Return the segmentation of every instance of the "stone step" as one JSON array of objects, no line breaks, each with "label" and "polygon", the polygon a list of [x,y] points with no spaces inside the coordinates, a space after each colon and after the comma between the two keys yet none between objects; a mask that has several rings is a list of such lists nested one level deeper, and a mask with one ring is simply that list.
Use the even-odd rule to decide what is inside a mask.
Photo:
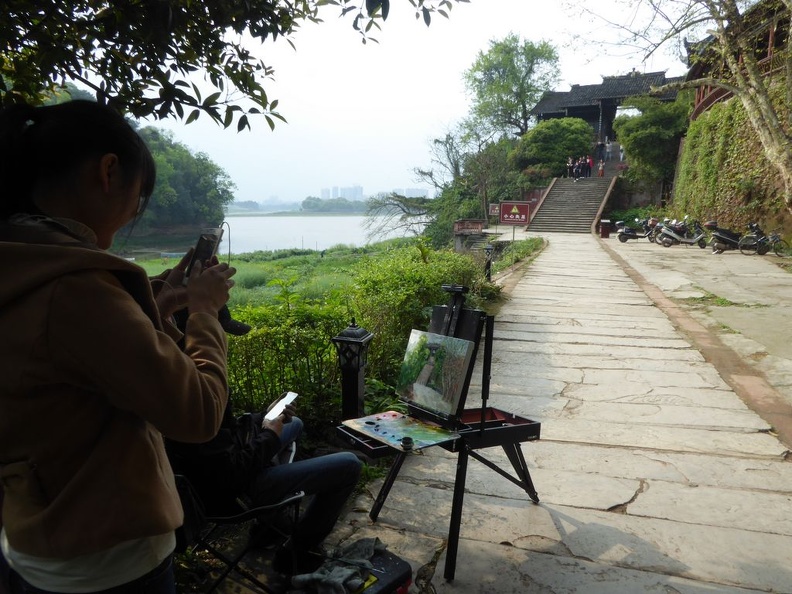
[{"label": "stone step", "polygon": [[577,181],[563,178],[557,179],[532,219],[529,227],[532,232],[556,232],[589,233],[593,222],[610,186],[613,175],[605,177],[582,178]]}]

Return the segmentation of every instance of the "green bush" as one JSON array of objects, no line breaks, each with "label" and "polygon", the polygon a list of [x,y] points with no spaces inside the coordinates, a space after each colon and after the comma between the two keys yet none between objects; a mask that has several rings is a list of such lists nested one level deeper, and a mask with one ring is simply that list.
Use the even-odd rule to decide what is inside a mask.
[{"label": "green bush", "polygon": [[[524,240],[510,242],[505,245],[502,250],[498,250],[493,258],[491,269],[491,273],[497,273],[510,267],[514,262],[518,262],[528,257],[541,250],[543,243],[542,238],[537,237]],[[492,296],[486,296],[488,299]]]},{"label": "green bush", "polygon": [[318,437],[333,429],[340,418],[340,372],[336,353],[331,338],[346,327],[348,320],[347,310],[331,297],[324,302],[307,301],[294,294],[278,305],[245,306],[234,310],[234,317],[253,326],[253,330],[245,336],[229,338],[229,385],[236,410],[249,411],[261,410],[285,392],[290,390],[299,393],[298,411],[306,426],[306,432]]},{"label": "green bush", "polygon": [[411,247],[397,248],[363,260],[353,270],[353,285],[350,302],[357,315],[358,324],[375,334],[370,347],[368,369],[371,376],[389,384],[395,383],[411,330],[427,328],[432,306],[447,304],[450,295],[441,288],[445,284],[465,285],[471,289],[467,302],[470,306],[479,305],[481,292],[486,283],[483,278],[483,268],[473,258],[450,251],[431,251],[421,244]]},{"label": "green bush", "polygon": [[662,208],[655,205],[648,205],[646,206],[635,207],[624,210],[611,210],[607,215],[603,215],[603,218],[608,218],[613,225],[618,221],[624,221],[625,225],[635,227],[635,219],[643,220],[644,218],[656,217],[662,220],[665,216]]}]

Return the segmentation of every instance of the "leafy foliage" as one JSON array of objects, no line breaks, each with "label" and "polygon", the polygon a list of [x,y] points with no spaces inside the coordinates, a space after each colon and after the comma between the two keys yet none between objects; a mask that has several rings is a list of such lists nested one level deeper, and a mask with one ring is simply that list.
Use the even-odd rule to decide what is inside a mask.
[{"label": "leafy foliage", "polygon": [[495,273],[505,270],[514,264],[532,256],[541,250],[543,246],[544,240],[538,236],[530,239],[509,242],[504,249],[497,251],[497,257],[493,259],[491,271]]},{"label": "leafy foliage", "polygon": [[454,223],[460,219],[485,219],[480,202],[476,193],[466,179],[462,178],[444,188],[440,196],[433,200],[431,212],[433,217],[424,230],[423,235],[436,249],[446,248],[451,245],[454,239],[453,233]]},{"label": "leafy foliage", "polygon": [[[722,96],[733,96],[743,104],[747,116],[746,125],[752,128],[760,143],[760,147],[777,171],[775,176],[782,182],[785,207],[792,214],[792,142],[789,113],[780,111],[771,87],[782,83],[787,105],[792,97],[792,54],[789,50],[789,31],[792,3],[788,0],[767,0],[746,2],[731,0],[654,0],[644,14],[645,18],[633,19],[628,25],[616,25],[628,38],[622,42],[643,48],[647,56],[654,54],[667,44],[676,44],[692,66],[684,82],[667,85],[661,89],[701,88],[707,91],[717,90]],[[601,18],[610,23],[610,16]],[[787,73],[779,78],[775,73]],[[690,44],[689,39],[701,40]]]},{"label": "leafy foliage", "polygon": [[509,156],[516,143],[513,139],[504,137],[495,142],[488,142],[477,151],[465,155],[464,162],[464,173],[466,184],[477,193],[481,207],[478,216],[486,220],[488,215],[488,205],[516,199],[525,185],[518,171],[509,160]]},{"label": "leafy foliage", "polygon": [[412,328],[425,329],[430,318],[431,306],[446,304],[449,295],[442,289],[442,284],[458,284],[470,287],[471,292],[468,303],[474,306],[486,282],[483,278],[483,268],[470,257],[448,251],[431,251],[420,245],[394,249],[373,257],[363,259],[352,271],[354,283],[351,293],[351,303],[355,310],[358,324],[375,334],[370,348],[368,369],[372,376],[390,384],[394,383]]},{"label": "leafy foliage", "polygon": [[[564,174],[568,157],[576,158],[590,153],[593,131],[590,125],[580,118],[557,118],[540,122],[533,128],[521,137],[515,149],[509,156],[510,161],[516,169],[524,172],[529,177],[528,182],[535,186],[546,185],[550,178]],[[542,172],[537,175],[530,176],[530,173]]]},{"label": "leafy foliage", "polygon": [[172,133],[153,127],[147,127],[138,131],[151,150],[157,169],[157,180],[150,204],[139,221],[135,225],[135,232],[183,226],[195,227],[220,225],[224,218],[224,206],[233,202],[235,186],[226,172],[203,153],[192,153],[185,145],[174,140]]},{"label": "leafy foliage", "polygon": [[[390,0],[367,0],[364,7],[351,0],[245,0],[212,0],[204,3],[191,0],[35,0],[5,0],[0,20],[0,100],[4,103],[19,101],[39,103],[64,81],[79,81],[94,91],[96,98],[138,118],[153,116],[160,118],[175,115],[189,123],[204,113],[227,128],[235,122],[238,131],[250,126],[248,116],[261,114],[271,128],[283,117],[277,112],[278,101],[269,99],[263,83],[274,76],[274,68],[256,55],[251,39],[258,44],[269,39],[290,39],[302,22],[320,22],[319,10],[322,5],[336,5],[343,15],[356,12],[352,25],[366,42],[369,32],[388,16]],[[453,3],[468,0],[409,0],[427,26],[435,12],[447,17]],[[242,107],[237,99],[240,94],[245,100]]]},{"label": "leafy foliage", "polygon": [[288,390],[300,393],[300,415],[310,433],[321,434],[334,426],[341,416],[338,360],[331,339],[345,327],[346,311],[339,301],[331,298],[324,301],[306,301],[293,294],[290,300],[279,304],[250,306],[236,309],[233,316],[254,326],[253,330],[245,336],[230,338],[229,343],[229,384],[235,407],[241,410],[260,410]]},{"label": "leafy foliage", "polygon": [[[716,219],[721,226],[743,230],[749,221],[764,221],[767,228],[788,225],[792,222],[784,207],[784,184],[762,147],[754,131],[747,121],[748,117],[741,102],[732,100],[715,105],[690,124],[680,160],[674,199],[669,208],[670,216],[682,216],[686,214],[703,220]],[[784,105],[783,85],[779,84],[771,90],[778,111],[785,113],[788,107]]]},{"label": "leafy foliage", "polygon": [[495,133],[521,136],[528,131],[531,121],[530,111],[544,92],[552,89],[558,77],[558,56],[554,47],[546,41],[535,43],[528,40],[521,41],[519,35],[512,33],[502,40],[493,40],[486,52],[480,51],[473,65],[464,74],[467,87],[473,97],[472,115]]},{"label": "leafy foliage", "polygon": [[613,125],[619,141],[629,156],[630,166],[627,176],[633,181],[651,186],[659,183],[670,184],[673,180],[680,141],[687,130],[689,122],[688,118],[692,105],[692,97],[689,92],[678,94],[674,103],[664,102],[652,97],[633,97],[624,102],[624,106],[637,108],[641,114],[632,116],[622,115],[616,118]]},{"label": "leafy foliage", "polygon": [[369,199],[366,213],[374,225],[408,229],[428,239],[435,248],[447,247],[453,240],[453,225],[456,220],[469,218],[487,220],[488,205],[510,199],[518,199],[525,182],[508,158],[515,144],[515,140],[504,137],[496,141],[480,139],[472,130],[463,130],[432,141],[434,169],[417,169],[418,176],[434,185],[439,195],[434,198],[415,198],[400,196],[396,194],[384,195]]}]

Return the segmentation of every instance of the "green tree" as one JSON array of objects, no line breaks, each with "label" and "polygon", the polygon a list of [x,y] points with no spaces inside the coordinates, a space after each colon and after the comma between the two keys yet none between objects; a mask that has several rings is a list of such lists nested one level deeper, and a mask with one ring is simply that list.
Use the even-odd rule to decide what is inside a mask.
[{"label": "green tree", "polygon": [[515,149],[510,155],[510,160],[516,168],[529,178],[527,182],[541,185],[546,182],[546,178],[563,175],[569,157],[576,158],[590,153],[593,134],[591,126],[580,118],[557,118],[540,122],[520,139]]},{"label": "green tree", "polygon": [[445,247],[452,242],[454,221],[470,218],[487,220],[488,204],[518,198],[521,188],[520,174],[509,161],[508,157],[515,144],[513,139],[503,138],[495,142],[480,139],[472,130],[465,131],[464,127],[431,142],[432,155],[432,168],[414,170],[419,178],[432,184],[436,188],[437,194],[436,198],[406,197],[395,194],[379,195],[368,200],[366,213],[369,218],[369,226],[377,231],[396,228],[421,233],[437,248]]},{"label": "green tree", "polygon": [[465,159],[464,171],[465,179],[478,196],[480,205],[480,218],[488,220],[488,205],[494,203],[499,203],[505,200],[513,200],[519,198],[522,185],[519,173],[510,161],[509,156],[515,147],[516,143],[513,139],[503,137],[496,142],[489,142],[485,144],[477,151],[468,154]]},{"label": "green tree", "polygon": [[[291,44],[293,34],[303,22],[320,22],[319,7],[334,4],[344,15],[355,14],[352,24],[365,42],[371,29],[378,28],[389,12],[391,0],[368,0],[363,4],[348,0],[212,0],[205,2],[190,0],[4,0],[0,20],[0,102],[24,101],[40,103],[65,81],[78,81],[93,90],[98,101],[112,105],[138,118],[177,116],[191,122],[204,113],[227,128],[236,120],[238,130],[249,126],[248,115],[261,113],[272,129],[275,119],[284,120],[277,112],[277,100],[270,100],[263,84],[275,70],[255,55],[253,48],[265,40],[283,38]],[[446,16],[453,3],[468,0],[409,0],[427,26],[434,12]],[[204,74],[201,89],[195,82],[198,70]],[[244,108],[237,100],[244,97]]]},{"label": "green tree", "polygon": [[481,211],[481,206],[477,192],[467,178],[461,178],[455,182],[448,184],[437,198],[432,201],[432,219],[426,226],[424,234],[431,242],[432,246],[439,249],[451,245],[454,239],[453,228],[456,221],[460,219],[481,219],[485,218]]},{"label": "green tree", "polygon": [[[746,2],[739,0],[656,0],[648,4],[645,12],[628,11],[631,21],[626,24],[617,22],[610,16],[597,15],[600,19],[615,26],[626,38],[620,42],[641,49],[648,56],[660,51],[667,45],[676,45],[680,54],[687,53],[688,61],[692,66],[685,81],[665,86],[658,90],[689,88],[720,88],[741,102],[748,117],[748,123],[755,132],[768,159],[776,168],[784,188],[784,199],[786,210],[792,213],[792,116],[779,110],[773,99],[773,85],[782,85],[786,105],[792,104],[792,54],[789,50],[789,26],[792,13],[792,0],[767,0]],[[703,40],[689,44],[688,39]],[[768,71],[782,74],[770,76]]]},{"label": "green tree", "polygon": [[233,202],[235,187],[227,173],[204,153],[193,154],[185,145],[174,141],[172,133],[153,127],[144,127],[139,132],[152,152],[157,168],[157,182],[149,207],[136,225],[143,229],[189,226],[195,227],[221,224],[224,218],[224,206]]},{"label": "green tree", "polygon": [[650,186],[660,184],[662,193],[665,188],[673,182],[680,141],[687,131],[689,123],[688,118],[692,104],[690,93],[681,93],[673,103],[663,102],[653,97],[633,97],[624,102],[624,106],[633,107],[639,111],[639,115],[622,115],[616,118],[613,126],[620,142],[629,156],[630,164],[628,175],[631,180]]},{"label": "green tree", "polygon": [[395,193],[383,194],[370,198],[367,202],[366,214],[368,218],[368,227],[374,235],[386,229],[399,229],[416,234],[425,234],[431,238],[433,244],[438,247],[445,246],[452,238],[453,221],[462,217],[458,203],[463,195],[469,197],[469,192],[462,193],[465,187],[462,177],[465,155],[461,132],[447,132],[443,138],[433,139],[430,145],[431,157],[431,165],[428,169],[417,168],[413,171],[419,179],[432,185],[435,189],[438,196],[434,198],[420,197],[407,197]]},{"label": "green tree", "polygon": [[485,124],[489,130],[499,133],[521,136],[528,131],[532,118],[530,111],[545,91],[552,90],[558,78],[558,56],[554,47],[546,41],[539,42],[521,41],[519,35],[512,33],[502,40],[492,40],[488,50],[479,52],[473,65],[464,73],[465,83],[473,98],[473,116]]},{"label": "green tree", "polygon": [[426,197],[408,197],[395,193],[383,193],[368,198],[365,203],[366,227],[372,236],[380,234],[387,230],[397,230],[407,234],[420,235],[427,224],[434,220],[433,211],[433,199]]}]

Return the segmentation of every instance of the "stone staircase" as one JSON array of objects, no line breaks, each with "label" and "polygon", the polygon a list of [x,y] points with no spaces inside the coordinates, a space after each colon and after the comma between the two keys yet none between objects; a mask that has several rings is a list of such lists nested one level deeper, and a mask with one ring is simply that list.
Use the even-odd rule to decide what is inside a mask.
[{"label": "stone staircase", "polygon": [[590,233],[601,204],[606,200],[609,187],[614,176],[620,174],[619,145],[616,141],[612,145],[612,158],[605,163],[604,178],[596,177],[596,162],[590,178],[580,178],[576,183],[573,179],[557,178],[527,228],[530,232],[546,233],[556,232],[575,233]]},{"label": "stone staircase", "polygon": [[542,233],[554,232],[575,233],[590,233],[592,224],[605,197],[612,180],[612,176],[600,177],[581,178],[577,181],[566,178],[557,178],[528,226],[528,231]]},{"label": "stone staircase", "polygon": [[591,226],[608,191],[612,177],[588,177],[577,180],[564,178],[557,179],[545,197],[539,209],[531,220],[528,230],[534,233],[591,233]]}]

